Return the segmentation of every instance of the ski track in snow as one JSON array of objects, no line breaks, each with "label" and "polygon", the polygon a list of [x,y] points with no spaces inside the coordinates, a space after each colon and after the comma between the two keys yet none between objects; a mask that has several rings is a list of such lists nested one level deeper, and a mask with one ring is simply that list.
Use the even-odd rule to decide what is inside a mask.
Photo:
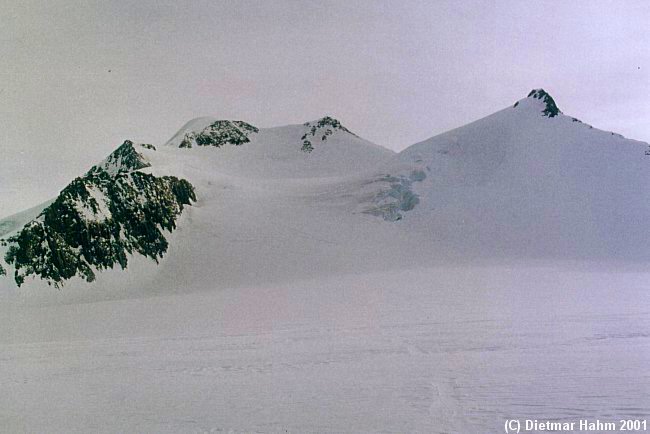
[{"label": "ski track in snow", "polygon": [[148,298],[144,301],[121,300],[79,305],[22,306],[3,312],[0,358],[0,426],[11,432],[499,432],[506,418],[573,421],[583,418],[609,420],[646,417],[650,411],[650,379],[646,370],[650,348],[647,273],[570,272],[559,268],[507,268],[461,267],[370,274],[301,282],[273,288],[253,288]]}]

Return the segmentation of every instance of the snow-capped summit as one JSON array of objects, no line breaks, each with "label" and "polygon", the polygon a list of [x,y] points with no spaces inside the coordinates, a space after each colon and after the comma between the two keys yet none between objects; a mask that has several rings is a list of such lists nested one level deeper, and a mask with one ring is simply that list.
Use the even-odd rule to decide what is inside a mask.
[{"label": "snow-capped summit", "polygon": [[[411,218],[456,246],[464,245],[494,251],[535,255],[616,256],[650,256],[649,237],[640,236],[639,225],[650,218],[650,202],[640,196],[640,188],[650,183],[649,158],[645,155],[646,143],[626,139],[615,133],[599,130],[561,113],[551,96],[542,89],[536,89],[516,104],[484,118],[413,145],[398,154],[384,170],[394,179],[408,180],[406,187],[419,201],[412,209],[402,213],[405,220]],[[411,181],[413,170],[422,170],[419,181]],[[383,203],[386,187],[374,202]]]},{"label": "snow-capped summit", "polygon": [[517,108],[530,107],[542,113],[542,115],[550,118],[554,117],[562,113],[551,96],[544,89],[540,88],[538,89],[534,89],[528,94],[526,98],[516,102],[513,107]]},{"label": "snow-capped summit", "polygon": [[101,162],[93,167],[90,171],[94,171],[101,168],[112,175],[122,172],[128,172],[152,166],[148,159],[144,154],[144,150],[154,151],[157,149],[153,145],[144,143],[136,144],[129,140],[125,140],[121,146],[120,146],[105,159]]}]

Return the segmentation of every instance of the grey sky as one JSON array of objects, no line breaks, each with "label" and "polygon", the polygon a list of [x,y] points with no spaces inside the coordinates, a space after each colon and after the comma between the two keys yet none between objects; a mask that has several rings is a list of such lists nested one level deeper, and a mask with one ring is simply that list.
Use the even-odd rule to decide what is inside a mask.
[{"label": "grey sky", "polygon": [[496,111],[521,98],[533,87],[545,87],[564,111],[598,127],[622,133],[627,137],[650,141],[650,2],[642,1],[529,2],[523,1],[201,1],[54,1],[4,0],[0,5],[0,215],[6,215],[45,200],[127,138],[158,144],[165,141],[187,120],[201,115],[241,119],[262,127],[304,122],[330,113],[361,136],[396,150]]}]

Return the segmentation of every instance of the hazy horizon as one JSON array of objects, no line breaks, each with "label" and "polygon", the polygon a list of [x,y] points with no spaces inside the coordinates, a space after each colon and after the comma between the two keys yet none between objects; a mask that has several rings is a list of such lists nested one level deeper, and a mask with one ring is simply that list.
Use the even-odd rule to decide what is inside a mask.
[{"label": "hazy horizon", "polygon": [[397,151],[424,139],[489,115],[524,97],[533,88],[543,87],[555,98],[561,110],[601,129],[614,131],[637,140],[650,141],[650,79],[650,54],[646,26],[650,16],[650,5],[641,1],[613,2],[458,2],[315,1],[161,2],[9,1],[0,5],[0,15],[7,18],[0,29],[2,67],[0,123],[3,157],[0,162],[1,216],[20,211],[54,196],[73,177],[82,173],[127,138],[161,145],[191,118],[202,116],[244,120],[261,127],[300,123],[327,115],[335,116],[352,131],[373,142]]}]

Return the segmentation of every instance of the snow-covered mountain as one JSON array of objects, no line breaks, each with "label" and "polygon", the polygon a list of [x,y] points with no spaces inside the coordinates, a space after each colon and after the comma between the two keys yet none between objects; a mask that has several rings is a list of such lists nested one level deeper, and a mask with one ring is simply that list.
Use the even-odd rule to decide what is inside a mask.
[{"label": "snow-covered mountain", "polygon": [[[262,226],[252,220],[252,214],[262,217],[271,211],[267,202],[276,207],[275,196],[282,197],[276,205],[290,210],[291,202],[308,195],[315,186],[337,183],[342,178],[371,170],[392,157],[394,153],[360,138],[330,116],[300,125],[261,129],[244,122],[201,118],[190,121],[164,145],[136,144],[127,140],[105,159],[68,185],[55,200],[33,210],[0,221],[0,237],[4,237],[3,256],[7,263],[0,272],[10,269],[17,283],[22,284],[27,276],[37,277],[58,286],[75,275],[91,282],[96,276],[95,271],[119,266],[126,268],[131,253],[138,253],[158,261],[167,251],[167,237],[161,231],[175,229],[177,216],[194,200],[194,184],[200,189],[198,207],[210,210],[207,214],[196,211],[200,216],[186,229],[196,237],[186,246],[192,250],[188,258],[197,256],[195,264],[222,257],[219,262],[228,263],[234,258],[249,257],[234,268],[239,268],[256,256],[254,252],[233,256],[237,248],[221,250],[230,243],[214,246],[206,235],[221,231],[223,235],[235,233],[228,225],[249,222],[239,229],[256,231]],[[233,210],[238,215],[219,222],[223,209]],[[175,264],[171,269],[184,269],[191,274],[192,264]],[[262,238],[277,237],[279,229],[270,229]],[[234,188],[237,196],[229,201],[224,192]],[[246,212],[252,206],[257,208],[255,213]],[[205,258],[205,250],[213,252]],[[206,269],[214,268],[206,263]]]},{"label": "snow-covered mountain", "polygon": [[[158,284],[183,275],[187,284],[201,287],[207,280],[222,286],[239,284],[249,280],[277,280],[304,277],[332,271],[370,269],[455,257],[529,257],[542,258],[641,259],[650,257],[650,243],[643,224],[650,216],[650,203],[640,194],[650,181],[648,144],[596,129],[562,113],[549,93],[538,88],[512,106],[480,120],[416,144],[396,154],[360,138],[330,116],[304,124],[262,129],[245,122],[200,118],[189,122],[161,147],[127,141],[103,161],[68,186],[56,200],[41,209],[0,221],[0,234],[5,240],[5,268],[13,273],[17,282],[34,275],[57,285],[76,275],[94,281],[97,270],[127,265],[127,258],[135,252],[163,262],[149,274]],[[163,229],[174,230],[180,213],[188,214],[181,220],[179,233],[165,235]]]},{"label": "snow-covered mountain", "polygon": [[[0,423],[7,432],[499,432],[508,417],[545,421],[634,420],[650,413],[648,367],[650,314],[650,241],[644,224],[650,219],[648,145],[595,129],[561,112],[550,94],[536,89],[525,98],[488,117],[413,145],[397,155],[361,139],[330,116],[300,125],[261,129],[245,122],[202,118],[189,122],[167,144],[139,144],[128,140],[62,190],[57,198],[0,221],[0,314]],[[66,287],[51,291],[47,283]]]},{"label": "snow-covered mountain", "polygon": [[650,214],[650,203],[643,193],[650,182],[650,157],[646,156],[647,143],[627,139],[615,133],[597,129],[561,112],[552,97],[539,88],[512,106],[472,123],[413,145],[396,156],[386,170],[390,175],[409,180],[416,174],[419,180],[409,182],[411,191],[421,201],[408,218],[410,224],[428,228],[446,238],[452,246],[464,245],[470,250],[492,254],[505,253],[523,255],[561,257],[565,256],[638,259],[650,257],[650,237],[644,228]]}]

